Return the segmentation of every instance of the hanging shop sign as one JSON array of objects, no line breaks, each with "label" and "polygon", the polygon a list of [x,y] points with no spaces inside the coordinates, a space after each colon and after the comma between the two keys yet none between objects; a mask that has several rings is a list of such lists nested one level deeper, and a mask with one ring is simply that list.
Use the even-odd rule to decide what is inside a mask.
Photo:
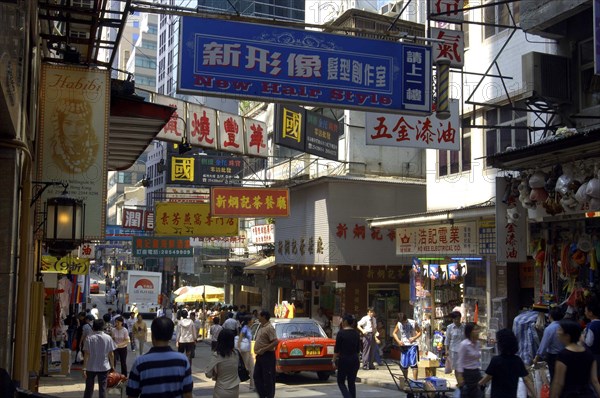
[{"label": "hanging shop sign", "polygon": [[87,243],[83,243],[78,249],[77,257],[82,258],[86,258],[91,260],[95,259],[96,250],[96,246],[95,244]]},{"label": "hanging shop sign", "polygon": [[274,133],[276,144],[332,160],[338,160],[338,149],[339,137],[343,130],[343,124],[336,120],[294,105],[288,105],[276,104],[275,110]]},{"label": "hanging shop sign", "polygon": [[[38,173],[38,181],[60,181],[68,183],[68,193],[71,197],[81,200],[85,203],[85,227],[84,236],[86,240],[104,239],[105,228],[106,171],[110,90],[110,79],[107,71],[78,67],[43,64],[42,69],[40,109],[40,157]],[[60,196],[63,190],[62,186],[51,186],[43,192],[39,204],[44,203],[50,197]]]},{"label": "hanging shop sign", "polygon": [[464,65],[464,32],[457,30],[441,28],[431,28],[431,37],[440,41],[435,42],[432,46],[433,56],[433,63],[436,64],[441,59],[449,59],[451,68],[462,68]]},{"label": "hanging shop sign", "polygon": [[127,229],[136,230],[152,230],[153,224],[153,211],[150,211],[141,209],[123,208],[122,223],[122,227]]},{"label": "hanging shop sign", "polygon": [[150,237],[136,236],[132,238],[132,255],[136,257],[193,257],[193,248],[191,247],[189,238],[175,237]]},{"label": "hanging shop sign", "polygon": [[214,185],[241,185],[241,175],[243,170],[244,160],[240,157],[199,155],[177,155],[173,154],[169,156],[169,167],[167,175],[167,184],[175,184],[184,186],[197,185],[209,186]]},{"label": "hanging shop sign", "polygon": [[187,122],[190,132],[189,137],[189,143],[193,146],[198,146],[203,148],[217,150],[217,111],[197,104],[187,103],[189,117]]},{"label": "hanging shop sign", "polygon": [[156,204],[155,235],[170,236],[205,237],[206,236],[238,236],[239,224],[238,219],[234,218],[211,217],[209,204],[199,204],[160,202]]},{"label": "hanging shop sign", "polygon": [[289,190],[281,188],[254,188],[220,187],[213,187],[211,190],[211,213],[213,216],[246,217],[285,217],[289,216]]},{"label": "hanging shop sign", "polygon": [[89,272],[90,258],[80,258],[69,256],[59,258],[48,255],[43,255],[41,259],[41,273],[58,273],[78,275],[87,275]]},{"label": "hanging shop sign", "polygon": [[178,93],[210,95],[271,101],[365,110],[372,109],[423,114],[431,114],[431,48],[427,46],[380,40],[367,39],[351,36],[267,25],[189,17],[181,17],[181,25]]},{"label": "hanging shop sign", "polygon": [[427,255],[431,254],[440,255],[457,255],[478,254],[478,243],[477,222],[469,222],[467,223],[460,223],[398,228],[396,230],[396,255],[403,255],[412,254]]},{"label": "hanging shop sign", "polygon": [[179,187],[167,186],[165,194],[166,201],[170,202],[185,203],[209,203],[210,197],[210,190],[207,188]]},{"label": "hanging shop sign", "polygon": [[274,243],[275,233],[275,224],[268,224],[266,225],[256,225],[251,227],[252,238],[253,244],[263,244]]},{"label": "hanging shop sign", "polygon": [[387,114],[367,112],[365,121],[366,145],[390,146],[448,150],[460,150],[460,125],[458,100],[452,99],[450,103],[450,118],[444,120],[438,119],[435,113],[428,116],[416,116]]},{"label": "hanging shop sign", "polygon": [[427,17],[432,20],[448,22],[459,23],[464,20],[463,10],[464,6],[464,0],[429,0],[429,7],[430,13]]},{"label": "hanging shop sign", "polygon": [[176,112],[173,112],[170,119],[156,136],[156,139],[162,141],[181,142],[185,135],[186,119],[186,115],[185,102],[171,97],[160,95],[156,95],[155,99],[155,103],[176,108]]},{"label": "hanging shop sign", "polygon": [[527,262],[527,227],[526,212],[521,203],[517,198],[507,194],[509,190],[513,189],[514,183],[503,177],[496,177],[496,198],[503,198],[503,200],[496,201],[496,238],[497,245],[496,260],[499,262]]}]

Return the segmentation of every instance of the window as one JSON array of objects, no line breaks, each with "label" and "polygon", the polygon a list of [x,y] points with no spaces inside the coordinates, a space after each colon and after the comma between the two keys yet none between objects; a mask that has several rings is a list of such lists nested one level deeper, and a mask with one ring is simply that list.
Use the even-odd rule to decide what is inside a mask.
[{"label": "window", "polygon": [[580,86],[580,101],[582,110],[596,106],[600,104],[600,76],[594,75],[594,56],[593,39],[591,38],[580,43],[579,44],[579,52]]},{"label": "window", "polygon": [[471,170],[471,131],[469,127],[463,127],[471,124],[471,118],[467,118],[463,120],[463,126],[461,130],[462,137],[461,140],[461,151],[438,150],[438,175],[443,176],[460,173]]},{"label": "window", "polygon": [[142,41],[141,47],[145,49],[156,50],[157,46],[156,47],[156,42],[153,41],[143,40]]},{"label": "window", "polygon": [[153,60],[141,56],[135,57],[135,66],[140,67],[154,69],[156,68],[156,62]]},{"label": "window", "polygon": [[[489,127],[485,132],[485,156],[490,156],[501,152],[505,152],[509,147],[518,148],[523,147],[528,145],[527,115],[527,110],[516,110],[512,109],[510,104],[501,107],[488,110],[485,114],[485,125]],[[526,109],[525,101],[514,102],[514,108],[521,109]]]},{"label": "window", "polygon": [[[483,22],[487,25],[484,25],[484,38],[488,38],[501,32],[507,29],[505,26],[512,26],[513,24],[510,14],[511,12],[516,24],[520,21],[520,6],[518,1],[510,2],[492,5],[492,2],[486,3],[490,5],[483,8]],[[503,26],[494,26],[496,25],[505,25]]]},{"label": "window", "polygon": [[147,33],[152,35],[156,35],[158,31],[156,25],[148,25]]},{"label": "window", "polygon": [[137,21],[133,21],[133,27],[135,28],[139,28],[140,24],[139,21],[135,20]]}]

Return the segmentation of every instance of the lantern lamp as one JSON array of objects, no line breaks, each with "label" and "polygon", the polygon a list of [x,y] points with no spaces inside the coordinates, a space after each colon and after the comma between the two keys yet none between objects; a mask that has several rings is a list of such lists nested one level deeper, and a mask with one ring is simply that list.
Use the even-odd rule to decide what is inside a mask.
[{"label": "lantern lamp", "polygon": [[46,203],[46,208],[45,241],[50,252],[56,254],[63,255],[75,249],[84,242],[84,229],[85,207],[83,201],[68,197],[64,195],[60,197],[49,198]]}]

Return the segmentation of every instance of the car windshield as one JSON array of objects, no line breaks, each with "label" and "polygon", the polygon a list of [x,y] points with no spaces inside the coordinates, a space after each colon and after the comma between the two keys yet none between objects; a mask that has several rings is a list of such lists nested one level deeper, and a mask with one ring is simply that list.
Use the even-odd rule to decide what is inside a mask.
[{"label": "car windshield", "polygon": [[98,284],[98,281],[96,280],[91,280],[90,284]]},{"label": "car windshield", "polygon": [[288,323],[276,324],[275,327],[276,333],[278,338],[292,338],[315,337],[327,337],[324,332],[319,326],[318,324],[309,322],[304,322],[302,323]]}]

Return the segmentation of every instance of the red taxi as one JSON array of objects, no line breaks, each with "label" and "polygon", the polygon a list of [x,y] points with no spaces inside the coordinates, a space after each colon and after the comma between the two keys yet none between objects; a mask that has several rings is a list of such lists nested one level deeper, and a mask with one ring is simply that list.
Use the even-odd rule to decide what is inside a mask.
[{"label": "red taxi", "polygon": [[[276,357],[276,373],[292,373],[304,371],[316,372],[319,380],[326,381],[335,369],[332,364],[332,359],[334,351],[335,340],[328,337],[320,326],[313,320],[309,318],[271,318],[270,321],[274,326],[279,343],[275,351]],[[252,326],[253,340],[260,323],[256,322]]]},{"label": "red taxi", "polygon": [[100,289],[99,288],[99,284],[97,280],[92,279],[91,281],[90,279],[90,293],[93,294],[98,294]]}]

